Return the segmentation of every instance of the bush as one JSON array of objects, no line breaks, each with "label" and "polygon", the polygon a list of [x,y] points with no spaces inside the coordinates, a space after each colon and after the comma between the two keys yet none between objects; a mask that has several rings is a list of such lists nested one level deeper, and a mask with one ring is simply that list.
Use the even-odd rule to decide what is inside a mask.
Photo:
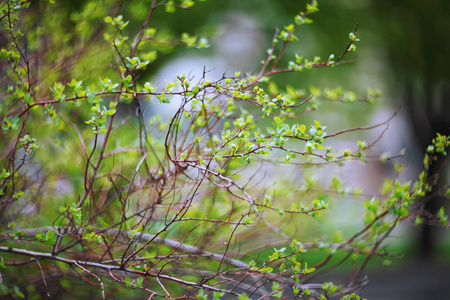
[{"label": "bush", "polygon": [[[316,111],[321,102],[373,102],[380,92],[372,89],[363,97],[342,89],[311,88],[307,91],[274,83],[279,73],[305,72],[313,68],[337,67],[356,48],[357,28],[352,31],[342,53],[324,60],[297,55],[286,62],[284,56],[286,48],[297,40],[295,33],[301,27],[312,22],[311,16],[319,10],[315,0],[289,24],[276,32],[261,68],[252,74],[233,73],[209,81],[206,69],[199,78],[180,73],[176,81],[157,87],[147,80],[150,68],[167,54],[181,47],[203,49],[208,47],[208,41],[191,33],[176,34],[152,26],[154,17],[194,7],[195,1],[155,1],[146,6],[140,2],[84,1],[81,9],[69,16],[66,7],[51,2],[2,1],[2,93],[0,105],[1,166],[0,193],[2,234],[1,263],[3,277],[0,292],[5,297],[23,298],[56,297],[156,297],[203,299],[235,295],[238,299],[296,297],[357,299],[356,294],[367,282],[362,273],[370,259],[378,257],[387,264],[394,254],[387,253],[385,240],[401,222],[449,224],[442,208],[437,215],[423,214],[421,209],[428,198],[413,202],[428,192],[434,183],[427,181],[426,171],[436,155],[444,155],[450,139],[439,134],[428,149],[424,171],[414,184],[386,179],[381,194],[365,201],[361,228],[348,236],[333,232],[322,233],[317,228],[332,198],[363,197],[357,188],[348,188],[335,176],[327,188],[313,178],[318,166],[342,165],[349,161],[370,162],[366,154],[376,142],[354,141],[353,149],[336,149],[328,145],[329,140],[351,132],[369,129],[387,124],[333,131],[317,119],[306,124],[305,114]],[[325,282],[317,277],[348,260],[359,266],[345,284]],[[153,112],[150,119],[144,113],[150,101],[158,112],[180,100],[172,117],[166,119]],[[115,13],[121,9],[133,10],[139,16],[144,8],[147,14],[141,24]],[[53,18],[43,20],[37,17],[50,12]],[[126,114],[126,107],[132,106],[136,113]]]}]

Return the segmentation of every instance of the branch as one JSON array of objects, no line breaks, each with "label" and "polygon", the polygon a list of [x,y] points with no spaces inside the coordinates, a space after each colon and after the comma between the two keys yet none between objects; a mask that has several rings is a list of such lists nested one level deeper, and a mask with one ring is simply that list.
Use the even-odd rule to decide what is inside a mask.
[{"label": "branch", "polygon": [[[201,248],[176,241],[174,240],[158,237],[152,234],[144,234],[134,233],[133,239],[137,239],[139,237],[140,240],[147,241],[152,240],[156,243],[162,243],[170,247],[183,251],[190,253],[201,255],[219,261],[223,261],[238,268],[242,268],[246,269],[249,268],[249,265],[241,261],[234,259],[225,257],[222,255],[203,250]],[[60,236],[67,235],[68,231],[65,227],[56,227],[56,228],[48,226],[47,227],[24,229],[19,230],[30,236],[34,236],[38,231],[45,232],[50,230],[54,230]],[[113,229],[94,229],[93,231],[101,233],[106,235],[113,236],[118,236],[129,239],[132,234],[128,231],[120,231]],[[82,234],[85,230],[83,229],[76,229],[76,234]]]},{"label": "branch", "polygon": [[108,271],[122,271],[127,273],[136,274],[142,276],[149,276],[169,280],[183,285],[207,289],[212,291],[223,292],[234,295],[238,296],[240,294],[224,289],[216,288],[212,286],[198,283],[181,279],[168,275],[161,274],[157,274],[149,272],[139,271],[127,268],[122,267],[117,265],[107,265],[107,264],[84,261],[74,260],[52,255],[51,253],[39,252],[3,246],[0,246],[0,252],[4,252],[22,255],[32,257],[44,259],[49,259],[54,260],[71,265],[79,267],[81,263],[85,267],[91,267]]}]

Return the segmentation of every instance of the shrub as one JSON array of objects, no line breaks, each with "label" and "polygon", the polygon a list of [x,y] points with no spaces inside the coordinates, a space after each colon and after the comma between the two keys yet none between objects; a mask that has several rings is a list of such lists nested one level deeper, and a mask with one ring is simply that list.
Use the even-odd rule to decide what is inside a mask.
[{"label": "shrub", "polygon": [[[47,294],[53,297],[136,296],[203,299],[234,295],[240,299],[296,297],[358,299],[355,293],[367,283],[362,273],[370,258],[377,257],[388,263],[392,256],[385,248],[385,241],[400,222],[410,221],[448,224],[445,212],[422,216],[421,208],[426,200],[413,202],[428,191],[434,183],[426,181],[426,171],[436,155],[444,154],[449,142],[447,137],[438,134],[425,159],[425,170],[414,185],[386,179],[380,196],[375,196],[364,202],[365,212],[361,218],[362,228],[347,236],[332,232],[322,235],[313,221],[323,222],[321,215],[328,207],[330,198],[361,197],[359,189],[346,188],[336,176],[326,188],[312,178],[317,166],[341,165],[353,160],[367,162],[366,153],[376,142],[355,141],[353,149],[335,149],[327,144],[329,140],[351,132],[369,129],[387,124],[333,131],[318,120],[308,123],[304,115],[317,110],[321,102],[372,102],[381,93],[371,89],[363,98],[350,91],[312,88],[308,91],[276,84],[273,79],[280,73],[305,72],[313,68],[328,68],[340,65],[351,51],[356,50],[357,28],[352,31],[342,53],[324,60],[297,55],[285,64],[285,49],[296,40],[296,30],[312,22],[311,15],[319,10],[315,0],[289,24],[276,32],[259,70],[252,74],[226,74],[212,81],[206,78],[207,70],[198,78],[180,73],[176,80],[157,87],[145,79],[148,70],[165,54],[179,47],[204,49],[209,42],[190,33],[182,33],[179,38],[152,26],[154,14],[193,8],[195,1],[152,1],[142,25],[116,13],[124,3],[87,1],[79,12],[71,15],[75,32],[66,32],[62,24],[68,22],[61,7],[50,2],[2,1],[2,96],[0,104],[1,144],[0,214],[2,227],[1,264],[3,276],[0,292],[3,296],[35,298]],[[348,260],[359,266],[345,284],[325,282],[317,277]],[[144,117],[146,102],[157,103],[162,109],[176,98],[182,102],[168,120],[153,114],[151,119]],[[37,15],[51,11],[52,20],[38,21]],[[137,113],[129,115],[119,110],[132,105]],[[129,1],[128,6],[144,7],[138,2]],[[312,238],[299,227],[318,234]],[[290,173],[290,167],[306,170]],[[290,174],[299,174],[298,178],[289,178]]]}]

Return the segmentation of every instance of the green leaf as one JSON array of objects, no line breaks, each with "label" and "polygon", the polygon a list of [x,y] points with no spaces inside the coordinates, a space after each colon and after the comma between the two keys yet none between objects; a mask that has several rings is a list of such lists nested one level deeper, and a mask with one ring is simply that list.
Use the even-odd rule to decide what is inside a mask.
[{"label": "green leaf", "polygon": [[398,176],[404,169],[404,165],[401,164],[396,161],[395,160],[393,164],[395,171],[396,175]]},{"label": "green leaf", "polygon": [[306,4],[306,8],[309,13],[314,13],[320,10],[318,8],[318,2],[316,1],[314,1],[310,4]]},{"label": "green leaf", "polygon": [[143,277],[138,277],[136,280],[136,286],[137,288],[141,286],[143,282],[144,277],[143,279]]},{"label": "green leaf", "polygon": [[248,217],[250,216],[246,215],[244,218],[243,223],[243,225],[248,225],[252,224],[252,219]]},{"label": "green leaf", "polygon": [[242,295],[241,293],[238,297],[238,300],[249,300],[250,299],[244,292]]},{"label": "green leaf", "polygon": [[46,240],[48,240],[54,237],[55,235],[55,233],[53,229],[52,229],[48,231],[47,230],[46,236]]},{"label": "green leaf", "polygon": [[385,178],[381,188],[381,192],[383,195],[387,195],[392,189],[393,187],[393,180],[389,179],[390,178]]},{"label": "green leaf", "polygon": [[184,32],[186,33],[182,33],[181,40],[187,47],[194,47],[196,45],[197,37],[195,36],[190,36],[188,33]]},{"label": "green leaf", "polygon": [[104,22],[110,24],[112,24],[113,20],[111,16],[108,16],[104,18]]},{"label": "green leaf", "polygon": [[222,298],[225,294],[226,293],[222,292],[214,291],[213,296],[213,300],[217,300]]},{"label": "green leaf", "polygon": [[203,300],[207,300],[207,298],[208,298],[203,289],[200,289],[198,292],[198,294],[196,296],[197,299]]},{"label": "green leaf", "polygon": [[126,286],[130,287],[131,285],[131,281],[130,277],[126,276],[124,280],[124,281],[126,285]]},{"label": "green leaf", "polygon": [[401,207],[399,211],[398,216],[401,218],[406,218],[409,214],[409,210],[405,207]]},{"label": "green leaf", "polygon": [[443,207],[441,207],[438,212],[437,214],[439,222],[442,226],[447,226],[448,224],[448,217],[445,213],[445,208]]},{"label": "green leaf", "polygon": [[15,295],[19,297],[20,298],[25,299],[25,295],[21,292],[19,287],[16,285],[14,285],[13,288]]},{"label": "green leaf", "polygon": [[421,216],[417,216],[415,220],[415,225],[418,226],[422,224],[423,224],[424,221],[422,217]]}]

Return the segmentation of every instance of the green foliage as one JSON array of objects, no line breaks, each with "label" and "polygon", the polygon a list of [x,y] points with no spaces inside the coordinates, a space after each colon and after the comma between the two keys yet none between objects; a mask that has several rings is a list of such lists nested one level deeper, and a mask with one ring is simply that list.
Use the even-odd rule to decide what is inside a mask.
[{"label": "green foliage", "polygon": [[[327,189],[320,185],[316,177],[307,175],[310,166],[336,164],[341,165],[350,160],[371,161],[365,154],[374,145],[358,139],[351,149],[335,149],[327,141],[362,128],[334,131],[332,122],[302,117],[319,109],[319,102],[370,103],[381,94],[378,90],[368,90],[366,97],[340,88],[282,86],[273,80],[279,74],[303,72],[313,68],[337,67],[356,48],[357,28],[349,35],[350,40],[341,56],[329,55],[325,62],[318,56],[308,59],[296,53],[284,63],[285,50],[298,40],[302,26],[313,23],[312,14],[319,11],[317,0],[313,1],[280,31],[276,31],[266,58],[257,72],[244,75],[238,72],[207,80],[206,71],[198,78],[183,74],[162,86],[156,86],[150,75],[167,53],[187,48],[191,51],[201,51],[209,46],[208,40],[192,32],[173,33],[153,20],[188,9],[194,11],[199,1],[153,1],[146,9],[146,16],[133,18],[143,12],[129,7],[145,7],[140,1],[130,1],[127,5],[114,1],[85,1],[67,18],[68,11],[52,1],[30,6],[31,1],[11,1],[1,2],[1,19],[5,40],[0,53],[3,85],[0,106],[0,170],[0,209],[2,245],[0,267],[5,268],[5,282],[0,287],[2,297],[29,298],[35,291],[27,284],[50,273],[62,275],[58,289],[45,284],[47,295],[61,289],[84,297],[92,290],[73,288],[86,283],[67,281],[74,275],[96,284],[93,297],[126,294],[159,298],[188,297],[220,299],[231,295],[244,300],[259,294],[281,299],[289,293],[321,299],[336,297],[359,299],[354,293],[362,279],[361,274],[368,260],[376,256],[388,261],[391,255],[384,250],[384,241],[399,223],[415,219],[417,224],[428,222],[448,226],[447,214],[442,208],[435,216],[418,214],[426,201],[414,201],[426,194],[435,183],[425,176],[437,155],[445,155],[450,139],[438,134],[424,159],[425,170],[414,184],[400,182],[398,178],[404,167],[395,163],[396,179],[386,179],[379,194],[364,202],[364,227],[350,236],[334,229],[330,235],[307,237],[295,231],[300,224],[312,230],[329,206],[336,195],[354,197],[363,194],[359,189],[349,188],[334,175]],[[347,286],[337,286],[330,282],[306,283],[330,267],[333,256],[362,257],[361,266]],[[259,166],[263,169],[271,165],[282,166],[275,184],[258,184]],[[326,253],[321,263],[309,262],[307,253]],[[156,115],[169,105],[176,106],[176,111],[169,118]],[[51,11],[56,18],[36,22],[36,15]],[[301,168],[302,178],[288,178],[290,167]],[[16,261],[28,258],[26,270]],[[144,113],[150,106],[154,110],[150,119]],[[136,113],[127,114],[125,108],[131,106]],[[270,281],[270,292],[261,288]]]}]

